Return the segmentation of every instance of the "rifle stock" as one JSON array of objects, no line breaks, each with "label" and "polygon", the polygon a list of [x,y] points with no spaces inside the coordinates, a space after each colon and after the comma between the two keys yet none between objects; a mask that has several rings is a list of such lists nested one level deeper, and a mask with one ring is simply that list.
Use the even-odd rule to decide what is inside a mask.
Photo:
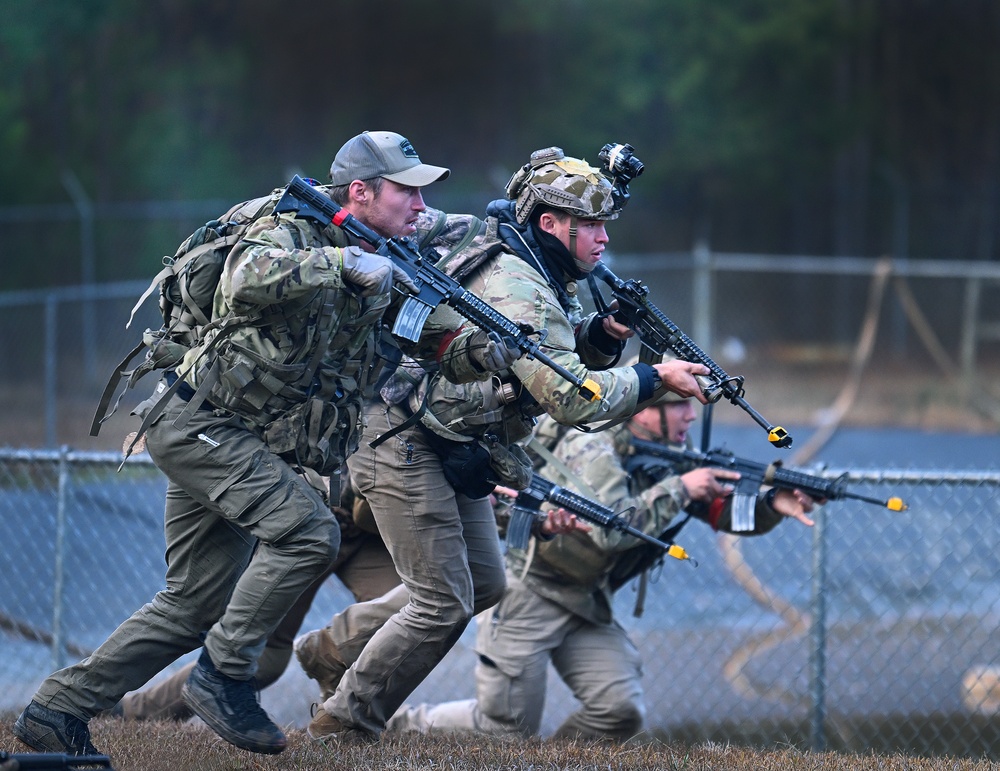
[{"label": "rifle stock", "polygon": [[555,484],[535,473],[527,489],[519,491],[512,507],[511,520],[508,526],[506,539],[509,547],[522,549],[527,547],[532,523],[537,519],[544,519],[545,515],[540,510],[546,501],[562,508],[589,523],[626,534],[663,549],[667,555],[680,560],[690,560],[688,553],[679,545],[661,540],[630,525],[622,516],[625,512],[617,513],[593,500]]},{"label": "rifle stock", "polygon": [[392,332],[402,338],[416,343],[431,311],[443,302],[480,328],[497,333],[509,344],[513,344],[526,357],[536,359],[575,386],[579,395],[589,401],[602,401],[599,385],[591,379],[581,379],[542,352],[540,346],[544,333],[536,340],[529,336],[537,333],[533,329],[512,321],[464,288],[460,283],[423,258],[409,239],[397,237],[386,239],[345,211],[327,196],[316,190],[296,174],[274,208],[275,213],[292,212],[325,225],[332,223],[354,236],[367,242],[405,271],[418,288],[418,293],[407,297],[397,317]]},{"label": "rifle stock", "polygon": [[831,500],[852,499],[878,505],[897,512],[905,511],[908,507],[902,499],[895,496],[882,500],[854,493],[846,487],[846,473],[834,479],[830,479],[782,467],[780,463],[764,464],[737,457],[731,453],[720,450],[701,452],[693,449],[674,447],[654,442],[630,438],[631,451],[662,459],[672,464],[693,463],[698,466],[710,466],[740,472],[742,482],[750,479],[758,486],[765,484],[782,489],[798,489],[813,498]]},{"label": "rifle stock", "polygon": [[771,424],[744,399],[744,378],[730,376],[654,304],[648,298],[649,288],[635,279],[621,280],[601,261],[594,266],[593,275],[607,284],[618,303],[614,318],[635,331],[642,344],[640,360],[650,364],[659,362],[668,350],[677,357],[686,361],[705,365],[710,371],[710,376],[695,376],[708,402],[714,402],[723,397],[746,412],[754,421],[768,432],[768,440],[778,448],[791,447],[792,437],[783,427]]}]

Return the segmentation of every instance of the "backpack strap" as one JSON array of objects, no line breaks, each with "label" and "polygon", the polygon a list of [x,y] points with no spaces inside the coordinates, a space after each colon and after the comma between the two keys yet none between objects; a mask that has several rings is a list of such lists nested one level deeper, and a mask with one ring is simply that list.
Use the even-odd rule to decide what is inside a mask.
[{"label": "backpack strap", "polygon": [[[145,340],[141,340],[137,346],[131,350],[115,368],[103,392],[91,425],[90,436],[98,436],[101,425],[109,416],[108,409],[112,397],[118,385],[124,377],[130,376],[132,371],[125,369],[129,362],[141,351],[146,347]],[[114,409],[110,414],[114,414]]]},{"label": "backpack strap", "polygon": [[[138,310],[145,302],[151,294],[159,288],[161,282],[172,274],[175,270],[173,261],[164,267],[153,279],[149,286],[142,294],[137,302],[132,309],[128,321],[125,326],[127,330],[133,321],[135,315]],[[168,259],[172,260],[173,258],[164,257],[164,261]]]},{"label": "backpack strap", "polygon": [[222,248],[229,249],[237,243],[242,236],[242,232],[231,234],[223,238],[214,240],[199,246],[187,253],[173,265],[174,270],[178,275],[178,285],[184,302],[184,306],[195,318],[199,325],[206,325],[210,323],[210,319],[205,316],[198,304],[191,296],[189,290],[189,282],[186,275],[180,272],[186,264],[201,254]]},{"label": "backpack strap", "polygon": [[442,232],[447,220],[447,214],[443,211],[439,211],[438,216],[434,224],[420,240],[418,245],[420,249],[426,248],[427,245]]}]

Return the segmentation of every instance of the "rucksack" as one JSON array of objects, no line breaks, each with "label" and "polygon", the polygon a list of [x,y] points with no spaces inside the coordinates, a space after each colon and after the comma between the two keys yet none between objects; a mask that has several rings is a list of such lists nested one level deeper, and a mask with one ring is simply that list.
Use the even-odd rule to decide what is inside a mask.
[{"label": "rucksack", "polygon": [[[219,281],[227,256],[252,223],[271,213],[286,188],[278,188],[269,195],[238,204],[219,218],[208,222],[193,233],[179,246],[173,257],[163,257],[164,268],[153,279],[132,310],[126,328],[130,327],[137,311],[155,291],[159,290],[159,305],[163,324],[158,330],[146,329],[141,340],[115,368],[104,390],[91,427],[91,436],[97,436],[102,423],[114,413],[125,391],[131,388],[149,371],[174,369],[191,349],[201,344],[210,330],[219,330],[210,343],[201,350],[198,361],[242,324],[253,321],[255,317],[230,315],[212,320],[212,312]],[[434,249],[427,255],[434,261],[445,261],[461,251],[477,256],[476,264],[499,248],[478,218],[468,215],[447,215],[443,212],[428,209],[421,215],[419,248]],[[124,452],[126,459],[138,445],[145,430],[182,383],[186,373],[177,372],[178,376],[147,413],[139,430],[128,437]],[[111,399],[123,379],[127,385],[109,412]],[[142,362],[132,370],[126,368],[143,349],[147,352]],[[467,254],[461,265],[469,269]]]},{"label": "rucksack", "polygon": [[[187,353],[204,339],[206,332],[222,325],[227,319],[212,320],[212,310],[219,281],[228,254],[253,222],[271,213],[284,189],[280,187],[268,195],[240,203],[221,216],[200,227],[182,242],[172,257],[165,256],[162,260],[164,267],[152,280],[131,311],[126,328],[130,328],[137,312],[152,294],[158,290],[162,326],[158,330],[146,329],[141,340],[114,369],[102,394],[91,428],[90,436],[97,436],[103,422],[115,412],[125,390],[132,388],[147,373],[160,369],[170,369],[178,365]],[[109,411],[111,399],[123,379],[127,386]],[[144,349],[145,355],[141,363],[133,369],[127,369],[130,362]]]}]

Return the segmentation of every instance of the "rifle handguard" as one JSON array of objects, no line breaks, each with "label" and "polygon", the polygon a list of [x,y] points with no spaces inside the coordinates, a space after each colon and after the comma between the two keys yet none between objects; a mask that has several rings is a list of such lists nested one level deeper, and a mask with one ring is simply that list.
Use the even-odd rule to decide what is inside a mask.
[{"label": "rifle handguard", "polygon": [[760,426],[768,432],[768,438],[772,445],[783,449],[792,445],[792,438],[785,429],[770,424],[744,399],[743,378],[730,376],[656,306],[648,299],[649,288],[635,279],[623,280],[617,276],[603,262],[597,261],[590,275],[608,285],[619,305],[614,318],[636,332],[642,344],[641,361],[652,364],[654,359],[661,360],[668,349],[679,359],[704,365],[711,372],[711,376],[698,381],[708,402],[713,403],[723,396],[731,403],[741,408]]}]

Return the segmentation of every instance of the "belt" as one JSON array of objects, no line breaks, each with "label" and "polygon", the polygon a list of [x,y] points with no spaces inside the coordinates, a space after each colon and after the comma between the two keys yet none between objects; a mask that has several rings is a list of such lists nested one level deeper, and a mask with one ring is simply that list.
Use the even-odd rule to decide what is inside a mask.
[{"label": "belt", "polygon": [[[190,402],[195,395],[195,390],[185,380],[177,387],[176,395],[185,402]],[[169,370],[164,373],[164,378],[169,388],[179,379],[174,370]],[[205,400],[197,409],[201,410],[211,411],[215,408]]]}]

